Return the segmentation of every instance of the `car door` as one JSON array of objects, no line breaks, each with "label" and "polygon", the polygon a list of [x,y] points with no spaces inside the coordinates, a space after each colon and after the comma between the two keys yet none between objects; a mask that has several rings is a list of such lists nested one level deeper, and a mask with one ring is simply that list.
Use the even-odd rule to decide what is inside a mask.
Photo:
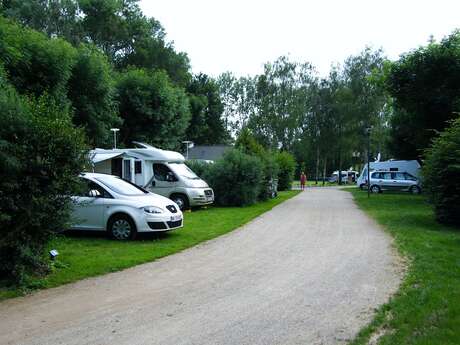
[{"label": "car door", "polygon": [[396,173],[392,173],[392,175],[394,187],[395,190],[404,190],[408,188],[408,180],[407,182],[403,172],[394,172]]},{"label": "car door", "polygon": [[[73,197],[72,228],[86,230],[105,230],[105,223],[103,218],[104,206],[104,195],[101,191],[101,187],[92,181],[86,180],[83,183],[84,187],[80,195]],[[91,190],[97,190],[101,194],[97,197],[88,195]]]},{"label": "car door", "polygon": [[177,179],[172,171],[165,164],[159,163],[153,163],[153,169],[154,177],[152,181],[152,192],[168,197],[173,190],[177,184]]},{"label": "car door", "polygon": [[382,190],[389,190],[393,189],[393,186],[391,178],[391,173],[389,172],[381,172],[380,175],[381,182],[381,186]]}]

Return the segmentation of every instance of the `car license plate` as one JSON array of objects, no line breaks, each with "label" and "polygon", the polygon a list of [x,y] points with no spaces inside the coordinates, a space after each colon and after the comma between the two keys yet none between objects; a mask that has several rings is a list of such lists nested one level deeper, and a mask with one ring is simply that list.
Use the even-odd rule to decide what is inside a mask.
[{"label": "car license plate", "polygon": [[181,215],[175,215],[171,216],[171,221],[177,221],[182,219]]}]

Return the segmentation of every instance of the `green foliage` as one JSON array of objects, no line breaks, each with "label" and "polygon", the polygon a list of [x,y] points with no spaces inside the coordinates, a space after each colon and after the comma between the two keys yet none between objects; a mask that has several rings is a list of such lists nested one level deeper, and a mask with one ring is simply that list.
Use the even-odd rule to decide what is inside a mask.
[{"label": "green foliage", "polygon": [[38,31],[42,31],[50,37],[61,37],[72,43],[77,43],[81,41],[82,29],[79,20],[81,14],[79,10],[78,1],[70,0],[8,0],[3,2],[3,15],[7,17],[15,20],[22,24]]},{"label": "green foliage", "polygon": [[105,55],[103,54],[93,46],[81,44],[78,48],[78,55],[72,70],[72,75],[68,84],[68,96],[72,103],[74,110],[73,122],[78,126],[84,127],[91,144],[97,146],[106,143],[110,133],[110,128],[120,126],[122,121],[117,115],[117,109],[115,103],[115,90],[114,83],[112,79],[112,71]]},{"label": "green foliage", "polygon": [[279,167],[277,161],[276,161],[274,152],[267,150],[257,142],[249,129],[245,127],[241,131],[235,143],[235,147],[248,155],[252,155],[258,157],[262,163],[263,169],[263,177],[261,183],[259,197],[260,200],[265,200],[270,197],[274,186],[274,180],[278,180]]},{"label": "green foliage", "polygon": [[392,64],[387,80],[387,87],[390,94],[394,97],[395,113],[391,121],[391,137],[390,148],[397,158],[404,159],[420,159],[424,151],[430,144],[437,131],[441,131],[448,125],[448,121],[456,117],[455,112],[460,111],[460,32],[456,32],[444,39],[440,43],[432,42],[425,46],[402,56],[398,61]]},{"label": "green foliage", "polygon": [[151,71],[133,68],[119,74],[117,82],[117,94],[120,115],[124,121],[121,131],[121,141],[128,146],[133,140],[149,142],[154,145],[167,148],[176,148],[184,135],[190,120],[189,101],[183,89],[175,86],[171,83],[166,73],[162,71]]},{"label": "green foliage", "polygon": [[289,153],[285,151],[281,151],[275,155],[276,161],[279,167],[278,180],[278,190],[287,190],[291,189],[291,186],[294,178],[294,174],[296,166],[295,158]]},{"label": "green foliage", "polygon": [[215,200],[218,205],[229,206],[240,206],[254,204],[257,200],[260,192],[261,184],[263,180],[263,165],[259,158],[248,155],[238,150],[234,149],[226,152],[223,158],[212,164],[207,181],[214,191],[215,196]]},{"label": "green foliage", "polygon": [[442,223],[460,225],[460,116],[443,132],[433,142],[432,147],[426,150],[426,157],[423,168],[423,185],[427,192],[430,200],[433,204],[437,220]]},{"label": "green foliage", "polygon": [[66,85],[71,75],[76,56],[76,51],[70,44],[60,39],[49,39],[44,35],[33,30],[24,28],[10,22],[0,17],[0,61],[4,66],[11,84],[22,94],[31,94],[38,96],[45,92],[61,101],[66,101]]},{"label": "green foliage", "polygon": [[186,134],[187,139],[192,141],[196,144],[201,145],[221,144],[227,142],[229,137],[222,119],[223,106],[220,99],[218,87],[214,80],[205,74],[199,74],[193,78],[188,88],[191,113],[191,121]]},{"label": "green foliage", "polygon": [[43,251],[52,234],[65,228],[69,213],[70,197],[77,186],[78,174],[82,171],[86,156],[83,132],[73,127],[68,112],[47,96],[43,96],[36,101],[23,99],[2,78],[0,90],[0,124],[0,198],[0,276],[19,283],[24,283],[32,273],[43,273],[47,268],[43,255]]}]

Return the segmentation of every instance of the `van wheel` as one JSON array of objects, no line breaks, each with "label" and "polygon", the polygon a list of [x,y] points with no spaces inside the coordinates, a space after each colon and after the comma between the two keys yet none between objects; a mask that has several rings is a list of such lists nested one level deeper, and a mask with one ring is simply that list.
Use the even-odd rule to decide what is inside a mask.
[{"label": "van wheel", "polygon": [[181,211],[185,210],[189,208],[189,203],[188,199],[185,195],[181,194],[174,194],[169,198],[173,201],[178,205]]},{"label": "van wheel", "polygon": [[421,192],[421,190],[419,186],[413,186],[408,190],[413,194],[420,194]]},{"label": "van wheel", "polygon": [[372,187],[371,185],[370,191],[373,193],[381,193],[381,190],[379,186],[375,185],[373,185]]},{"label": "van wheel", "polygon": [[116,215],[111,218],[108,223],[107,229],[109,234],[112,239],[121,240],[125,240],[134,239],[137,233],[135,225],[131,218],[129,216],[120,214],[121,215]]}]

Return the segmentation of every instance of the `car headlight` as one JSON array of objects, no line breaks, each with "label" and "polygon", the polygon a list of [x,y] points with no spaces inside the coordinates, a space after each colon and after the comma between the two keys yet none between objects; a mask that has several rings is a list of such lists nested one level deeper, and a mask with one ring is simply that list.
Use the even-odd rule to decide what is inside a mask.
[{"label": "car headlight", "polygon": [[152,206],[145,206],[147,207],[143,207],[144,212],[151,214],[160,214],[164,212],[164,210],[158,207]]}]

